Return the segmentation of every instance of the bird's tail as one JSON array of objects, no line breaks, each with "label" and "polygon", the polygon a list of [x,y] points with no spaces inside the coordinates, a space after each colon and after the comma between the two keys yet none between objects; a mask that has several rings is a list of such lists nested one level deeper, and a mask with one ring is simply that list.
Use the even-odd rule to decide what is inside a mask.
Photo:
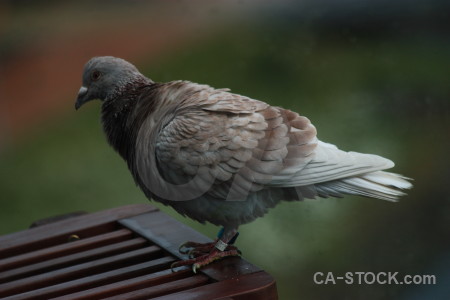
[{"label": "bird's tail", "polygon": [[362,174],[358,176],[344,178],[337,180],[316,184],[315,186],[319,195],[324,197],[331,196],[337,197],[342,196],[345,194],[363,196],[396,202],[400,196],[406,195],[403,190],[412,188],[412,184],[407,180],[413,180],[411,179],[394,173],[379,171],[370,173]]}]

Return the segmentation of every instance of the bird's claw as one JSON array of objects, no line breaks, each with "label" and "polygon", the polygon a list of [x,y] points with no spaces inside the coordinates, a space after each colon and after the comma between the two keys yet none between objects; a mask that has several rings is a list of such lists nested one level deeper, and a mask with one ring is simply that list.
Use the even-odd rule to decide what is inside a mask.
[{"label": "bird's claw", "polygon": [[190,246],[189,248],[188,245],[191,242],[186,242],[182,244],[179,247],[178,251],[182,254],[187,254],[189,251]]},{"label": "bird's claw", "polygon": [[170,266],[171,271],[174,272],[175,272],[174,268],[178,267],[177,264],[179,262],[173,262]]},{"label": "bird's claw", "polygon": [[195,273],[201,268],[215,261],[226,257],[235,256],[240,256],[241,252],[235,246],[234,249],[224,251],[220,251],[214,248],[211,252],[196,257],[185,260],[175,262],[171,264],[171,269],[174,273],[174,268],[182,266],[186,266],[191,265],[192,271]]},{"label": "bird's claw", "polygon": [[196,249],[192,249],[187,253],[189,258],[196,258],[194,257],[199,256],[198,253],[199,255],[199,251],[196,250]]},{"label": "bird's claw", "polygon": [[196,274],[198,269],[201,267],[199,264],[196,263],[192,265],[192,269],[193,273],[195,273]]},{"label": "bird's claw", "polygon": [[200,251],[200,253],[202,249],[206,249],[208,250],[203,252],[208,252],[214,247],[215,243],[216,242],[208,243],[200,243],[188,241],[179,246],[179,249],[178,249],[181,254],[185,254],[190,255],[191,252],[196,251]]}]

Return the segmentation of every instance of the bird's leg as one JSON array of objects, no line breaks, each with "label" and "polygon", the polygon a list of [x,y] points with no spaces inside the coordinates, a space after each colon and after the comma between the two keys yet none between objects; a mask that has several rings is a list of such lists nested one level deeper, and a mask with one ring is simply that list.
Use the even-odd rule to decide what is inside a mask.
[{"label": "bird's leg", "polygon": [[179,248],[179,252],[183,254],[188,254],[190,258],[193,258],[207,254],[211,252],[219,241],[219,239],[223,241],[229,239],[229,236],[233,235],[229,241],[226,250],[236,250],[237,248],[233,245],[237,238],[239,234],[236,229],[232,230],[225,235],[224,236],[225,228],[222,228],[218,233],[217,237],[214,242],[208,243],[200,243],[188,241],[188,242],[182,244]]},{"label": "bird's leg", "polygon": [[238,256],[242,253],[232,244],[236,241],[238,235],[237,228],[232,228],[224,227],[219,232],[217,237],[213,243],[206,243],[186,242],[180,246],[180,253],[189,254],[190,259],[173,263],[171,267],[172,269],[180,266],[191,265],[194,272],[198,269],[211,263],[219,259],[230,256]]}]

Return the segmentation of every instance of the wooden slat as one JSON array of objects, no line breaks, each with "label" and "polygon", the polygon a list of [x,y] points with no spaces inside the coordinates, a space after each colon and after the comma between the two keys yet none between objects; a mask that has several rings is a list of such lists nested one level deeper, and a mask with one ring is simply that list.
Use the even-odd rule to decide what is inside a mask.
[{"label": "wooden slat", "polygon": [[177,300],[181,299],[185,300],[212,299],[222,299],[245,300],[249,299],[256,300],[274,300],[278,299],[275,280],[268,274],[262,271],[254,273],[240,276],[223,281],[213,283],[199,287],[155,298],[152,300]]},{"label": "wooden slat", "polygon": [[[119,223],[146,238],[152,241],[180,259],[187,259],[187,256],[179,253],[178,249],[181,244],[187,241],[192,241],[204,243],[213,241],[212,240],[197,232],[163,213],[159,211],[155,211],[120,220]],[[234,277],[259,271],[260,269],[246,261],[238,257],[231,257],[216,263],[211,264],[198,271],[217,281],[225,280]]]},{"label": "wooden slat", "polygon": [[162,271],[133,278],[112,284],[81,291],[71,294],[55,298],[52,300],[92,300],[101,299],[127,293],[134,290],[138,290],[146,287],[159,285],[165,283],[189,277],[192,273],[187,269],[177,272],[173,272],[169,269],[167,269]]},{"label": "wooden slat", "polygon": [[77,234],[83,238],[111,231],[115,229],[116,220],[136,215],[143,213],[158,210],[155,207],[144,204],[133,205],[111,209],[91,214],[76,217],[50,224],[44,225],[19,232],[0,237],[0,258],[3,259],[10,256],[24,253],[32,249],[36,250],[66,242],[68,237],[72,234]]},{"label": "wooden slat", "polygon": [[159,211],[155,211],[136,216],[129,217],[119,220],[120,224],[131,230],[152,241],[156,244],[162,247],[173,255],[181,259],[187,259],[186,255],[180,253],[178,249],[180,245],[188,240],[204,243],[212,242],[211,239],[193,230],[189,227],[181,223]]},{"label": "wooden slat", "polygon": [[[209,279],[208,277],[204,275],[199,274],[197,275],[175,281],[134,291],[124,294],[118,295],[111,297],[105,298],[102,300],[124,300],[122,299],[133,300],[148,299],[148,298],[175,292],[192,288],[203,285],[207,283]],[[182,297],[177,299],[183,299]]]},{"label": "wooden slat", "polygon": [[142,259],[148,259],[155,256],[156,254],[160,254],[162,250],[157,246],[150,246],[145,248],[140,249],[97,260],[84,263],[73,266],[60,269],[37,275],[17,280],[2,284],[0,284],[0,296],[8,296],[17,293],[21,293],[35,289],[41,288],[46,286],[63,282],[68,280],[72,280],[92,274],[103,272],[116,268],[122,267],[126,264],[135,263]]},{"label": "wooden slat", "polygon": [[87,212],[83,211],[76,211],[78,212],[73,212],[65,214],[53,216],[42,219],[35,221],[31,224],[29,228],[31,228],[40,226],[48,224],[53,223],[67,219],[87,214]]},{"label": "wooden slat", "polygon": [[19,255],[0,260],[0,272],[25,265],[29,265],[33,263],[46,260],[50,258],[53,258],[79,252],[117,242],[130,238],[134,233],[127,229],[121,229],[116,231],[111,232],[88,238],[51,247],[29,252]]},{"label": "wooden slat", "polygon": [[[178,252],[178,246],[185,241],[210,242],[211,240],[161,212],[149,205],[133,205],[68,219],[6,236],[0,238],[0,278],[8,282],[0,283],[0,298],[9,300],[46,299],[68,300],[73,299],[146,299],[155,297],[159,300],[192,299],[232,299],[236,300],[253,299],[277,299],[275,280],[271,276],[239,257],[234,257],[221,260],[200,269],[199,274],[195,274],[187,267],[181,267],[178,272],[172,272],[169,266],[174,260],[188,258]],[[72,234],[81,235],[82,240],[68,243],[67,238]]]},{"label": "wooden slat", "polygon": [[95,290],[106,291],[123,289],[123,281],[145,275],[153,274],[151,276],[156,277],[168,272],[159,272],[164,269],[167,269],[174,260],[174,258],[170,256],[166,256],[161,258],[138,264],[106,272],[84,277],[79,279],[69,281],[58,284],[45,287],[35,290],[4,298],[2,300],[16,300],[39,299],[48,299],[90,289],[95,289],[90,293],[95,294]]},{"label": "wooden slat", "polygon": [[77,253],[44,261],[26,266],[6,271],[0,273],[0,283],[6,282],[33,275],[58,269],[99,258],[113,255],[118,253],[122,253],[128,251],[141,247],[148,243],[148,241],[142,238],[137,238],[125,241]]}]

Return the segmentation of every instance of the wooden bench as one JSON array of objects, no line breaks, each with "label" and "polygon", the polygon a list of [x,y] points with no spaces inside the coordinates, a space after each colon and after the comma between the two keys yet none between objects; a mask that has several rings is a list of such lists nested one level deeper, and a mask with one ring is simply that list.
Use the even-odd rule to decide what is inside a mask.
[{"label": "wooden bench", "polygon": [[176,272],[171,271],[170,266],[173,261],[187,258],[178,252],[178,246],[188,240],[203,242],[210,242],[211,240],[163,213],[153,206],[141,204],[116,208],[95,213],[74,216],[44,224],[19,232],[0,237],[0,299],[36,299],[159,299],[277,299],[276,283],[271,276],[243,259],[238,257],[228,258],[214,263],[194,274],[188,267],[178,268]]}]

